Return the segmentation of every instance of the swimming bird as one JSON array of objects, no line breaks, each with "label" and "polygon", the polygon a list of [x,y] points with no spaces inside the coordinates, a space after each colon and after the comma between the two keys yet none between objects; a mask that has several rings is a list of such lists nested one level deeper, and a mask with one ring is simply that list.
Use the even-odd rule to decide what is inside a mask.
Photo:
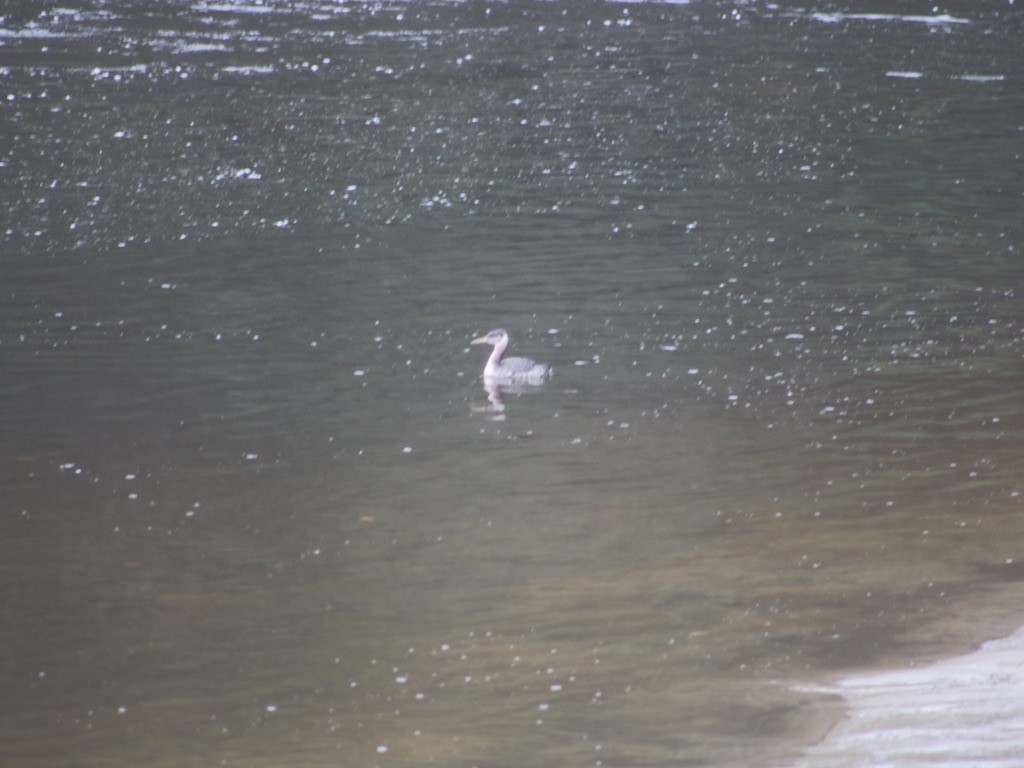
[{"label": "swimming bird", "polygon": [[551,367],[528,358],[516,357],[501,359],[509,345],[509,335],[505,329],[495,329],[485,335],[470,341],[471,344],[489,344],[494,347],[483,370],[484,383],[511,384],[540,384],[550,376],[552,371]]}]

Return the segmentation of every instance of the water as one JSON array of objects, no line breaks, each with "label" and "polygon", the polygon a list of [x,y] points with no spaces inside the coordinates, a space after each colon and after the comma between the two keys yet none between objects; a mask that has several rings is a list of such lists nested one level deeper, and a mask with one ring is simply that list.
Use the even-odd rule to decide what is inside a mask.
[{"label": "water", "polygon": [[[0,39],[4,127],[0,141],[3,401],[3,679],[0,736],[5,765],[739,765],[788,759],[821,731],[821,700],[791,685],[862,666],[932,658],[1020,625],[1022,358],[1019,38],[1011,8],[917,7],[903,16],[754,4],[437,5],[271,3],[122,8],[101,3],[7,10]],[[538,392],[506,393],[499,413],[478,380],[485,353],[467,342],[496,325],[510,329],[514,351],[555,365],[555,379]]]}]

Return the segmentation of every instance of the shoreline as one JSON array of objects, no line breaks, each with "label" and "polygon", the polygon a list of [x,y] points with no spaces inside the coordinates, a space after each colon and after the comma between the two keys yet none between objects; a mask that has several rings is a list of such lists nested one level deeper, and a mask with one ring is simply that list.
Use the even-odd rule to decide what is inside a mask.
[{"label": "shoreline", "polygon": [[883,765],[898,768],[920,765],[943,766],[985,765],[989,768],[1008,768],[1019,765],[1024,733],[1024,626],[1008,636],[982,643],[975,651],[925,665],[861,673],[844,677],[834,684],[793,686],[795,692],[840,699],[845,711],[821,740],[806,749],[801,757],[786,764],[789,768],[858,768],[865,765]]}]

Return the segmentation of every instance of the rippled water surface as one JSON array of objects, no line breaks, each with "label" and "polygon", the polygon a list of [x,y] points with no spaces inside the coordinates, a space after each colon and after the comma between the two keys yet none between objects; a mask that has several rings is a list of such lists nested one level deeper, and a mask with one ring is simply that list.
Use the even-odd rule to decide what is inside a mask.
[{"label": "rippled water surface", "polygon": [[[0,21],[0,398],[2,402],[0,609],[0,755],[5,765],[488,766],[730,766],[786,761],[823,729],[820,700],[791,686],[847,669],[934,657],[1020,626],[1024,397],[1021,15],[1012,6],[808,7],[756,3],[458,4],[264,2],[8,4]],[[514,351],[554,365],[554,379],[539,390],[486,394],[479,379],[486,352],[468,341],[499,325],[511,331]]]}]

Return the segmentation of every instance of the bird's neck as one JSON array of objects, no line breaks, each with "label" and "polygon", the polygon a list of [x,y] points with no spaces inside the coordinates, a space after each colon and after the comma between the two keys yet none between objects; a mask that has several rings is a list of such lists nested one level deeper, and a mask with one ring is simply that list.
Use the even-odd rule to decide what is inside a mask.
[{"label": "bird's neck", "polygon": [[491,373],[497,369],[501,362],[502,357],[507,348],[507,341],[495,345],[488,359],[485,369],[485,374]]}]

